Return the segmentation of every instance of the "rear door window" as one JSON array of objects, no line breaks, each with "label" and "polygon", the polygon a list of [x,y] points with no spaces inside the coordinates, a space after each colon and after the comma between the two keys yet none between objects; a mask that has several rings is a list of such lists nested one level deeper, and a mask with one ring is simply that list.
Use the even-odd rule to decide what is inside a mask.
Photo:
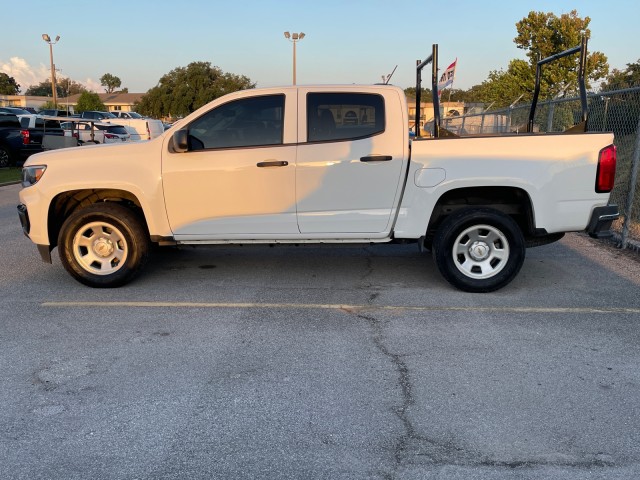
[{"label": "rear door window", "polygon": [[308,93],[307,98],[307,138],[309,142],[347,140],[363,138],[385,132],[385,119],[384,100],[382,96],[375,94],[351,93]]}]

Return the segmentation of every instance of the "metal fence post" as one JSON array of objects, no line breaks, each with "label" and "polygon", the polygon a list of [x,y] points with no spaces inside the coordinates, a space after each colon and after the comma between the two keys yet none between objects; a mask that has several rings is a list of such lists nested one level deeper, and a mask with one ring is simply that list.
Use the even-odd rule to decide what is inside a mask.
[{"label": "metal fence post", "polygon": [[627,197],[627,204],[625,210],[625,217],[621,237],[621,248],[626,249],[628,240],[629,226],[630,225],[635,193],[635,189],[638,177],[638,165],[640,162],[640,120],[639,118],[636,134],[636,139],[632,162],[632,168],[629,183],[629,193]]},{"label": "metal fence post", "polygon": [[552,132],[553,128],[553,121],[555,106],[555,102],[549,101],[549,107],[547,125],[547,132]]}]

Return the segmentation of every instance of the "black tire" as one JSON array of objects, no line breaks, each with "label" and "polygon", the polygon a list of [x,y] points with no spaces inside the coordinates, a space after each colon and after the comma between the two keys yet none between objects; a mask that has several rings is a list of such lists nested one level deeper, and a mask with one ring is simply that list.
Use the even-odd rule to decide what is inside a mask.
[{"label": "black tire", "polygon": [[0,145],[0,168],[3,168],[11,166],[14,162],[11,154],[7,148],[7,147]]},{"label": "black tire", "polygon": [[79,282],[94,288],[110,288],[125,285],[138,275],[146,263],[149,253],[149,236],[145,225],[136,213],[130,209],[115,203],[103,202],[85,207],[71,214],[63,223],[58,239],[59,256],[65,269]]},{"label": "black tire", "polygon": [[489,208],[469,208],[457,212],[446,218],[438,229],[433,242],[432,254],[437,266],[444,278],[454,286],[464,291],[478,293],[495,291],[505,286],[513,280],[522,266],[525,256],[525,242],[519,226],[510,216]]}]

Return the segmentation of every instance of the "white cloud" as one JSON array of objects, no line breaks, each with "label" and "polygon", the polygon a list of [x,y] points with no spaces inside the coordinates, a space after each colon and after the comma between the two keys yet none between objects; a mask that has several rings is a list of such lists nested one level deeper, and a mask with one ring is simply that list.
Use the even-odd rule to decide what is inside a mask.
[{"label": "white cloud", "polygon": [[104,88],[100,83],[96,81],[91,78],[87,78],[84,82],[81,82],[89,91],[99,93],[104,93]]},{"label": "white cloud", "polygon": [[38,67],[33,67],[28,64],[27,61],[19,57],[11,57],[9,61],[7,62],[0,60],[0,71],[14,78],[21,87],[21,92],[26,91],[30,86],[35,85],[45,80],[50,77],[50,69],[41,63]]},{"label": "white cloud", "polygon": [[[18,57],[11,57],[8,62],[0,60],[0,71],[14,78],[21,88],[21,93],[24,93],[30,86],[39,84],[43,81],[50,79],[51,72],[49,67],[42,64],[36,67],[32,67],[25,59]],[[93,92],[104,93],[104,88],[99,82],[89,77],[84,81],[80,81],[88,90]],[[57,78],[63,78],[63,75],[57,71]]]}]

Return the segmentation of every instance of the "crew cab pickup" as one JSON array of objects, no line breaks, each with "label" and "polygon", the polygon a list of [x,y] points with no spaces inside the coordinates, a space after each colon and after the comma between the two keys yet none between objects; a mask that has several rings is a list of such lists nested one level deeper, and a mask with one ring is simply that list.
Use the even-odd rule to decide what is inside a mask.
[{"label": "crew cab pickup", "polygon": [[431,250],[438,268],[448,282],[464,291],[487,292],[508,285],[523,265],[526,247],[557,241],[566,231],[586,231],[595,236],[604,235],[618,214],[617,207],[608,204],[617,159],[611,133],[555,134],[518,134],[499,136],[408,138],[408,106],[402,89],[390,85],[350,86],[300,86],[247,90],[221,97],[186,117],[159,138],[138,144],[102,145],[38,154],[25,163],[19,209],[23,230],[38,247],[43,259],[51,263],[50,251],[57,245],[62,264],[76,280],[93,287],[113,287],[125,284],[137,275],[149,257],[150,245],[357,243],[416,242],[420,247]]},{"label": "crew cab pickup", "polygon": [[155,138],[164,132],[164,126],[161,120],[144,118],[143,117],[137,118],[132,117],[130,118],[118,117],[110,112],[92,111],[85,111],[80,114],[79,118],[94,120],[98,120],[104,123],[111,123],[115,125],[121,125],[127,127],[133,141],[148,140]]}]

